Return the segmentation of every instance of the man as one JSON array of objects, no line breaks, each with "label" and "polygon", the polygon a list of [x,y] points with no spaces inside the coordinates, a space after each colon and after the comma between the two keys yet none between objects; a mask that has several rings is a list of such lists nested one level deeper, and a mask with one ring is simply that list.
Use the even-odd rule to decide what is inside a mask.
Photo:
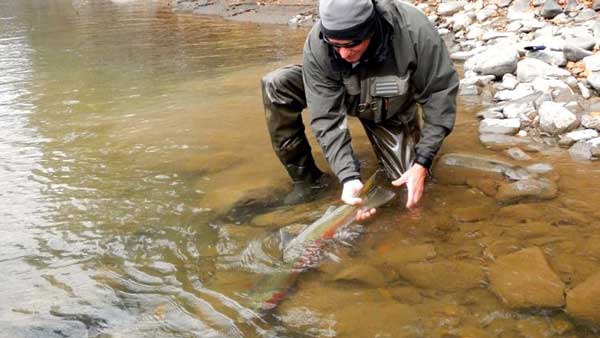
[{"label": "man", "polygon": [[[446,48],[438,33],[425,16],[415,7],[397,0],[321,0],[319,10],[321,20],[313,27],[306,40],[303,53],[303,64],[284,67],[268,74],[261,80],[268,127],[275,152],[286,168],[293,181],[294,189],[285,199],[285,203],[292,204],[310,200],[320,186],[323,175],[314,162],[301,118],[302,109],[308,107],[312,129],[334,174],[343,185],[342,199],[345,203],[353,205],[362,203],[359,194],[362,186],[359,163],[353,153],[350,134],[347,128],[347,116],[357,116],[363,125],[381,165],[395,186],[406,185],[408,193],[406,207],[413,208],[421,199],[428,170],[443,141],[453,128],[456,114],[456,96],[459,82]],[[423,119],[422,128],[418,128],[417,103],[422,107]],[[358,215],[359,219],[367,218],[376,211],[372,209]]]}]

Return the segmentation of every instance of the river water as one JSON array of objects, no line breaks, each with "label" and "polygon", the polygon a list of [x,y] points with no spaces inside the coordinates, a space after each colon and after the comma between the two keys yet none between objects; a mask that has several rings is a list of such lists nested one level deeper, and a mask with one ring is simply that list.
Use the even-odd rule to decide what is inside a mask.
[{"label": "river water", "polygon": [[[381,211],[360,237],[333,249],[335,255],[318,269],[300,276],[297,289],[269,318],[258,319],[246,309],[247,287],[277,267],[278,228],[298,222],[308,223],[336,202],[337,190],[315,204],[284,214],[273,224],[273,210],[246,209],[242,218],[227,212],[248,191],[281,191],[287,189],[287,177],[273,154],[266,131],[260,97],[259,78],[271,69],[298,61],[306,31],[284,27],[230,22],[215,18],[175,14],[168,2],[7,0],[0,3],[0,269],[0,337],[462,337],[486,334],[492,337],[591,337],[595,335],[559,311],[514,311],[505,307],[483,284],[477,288],[420,288],[388,272],[380,283],[372,275],[359,282],[332,280],[338,271],[351,266],[374,266],[397,245],[426,245],[435,249],[435,260],[463,260],[485,269],[489,265],[484,248],[491,243],[507,252],[533,245],[541,246],[562,279],[578,283],[599,269],[598,256],[578,253],[578,248],[600,235],[597,225],[598,166],[588,163],[573,163],[563,152],[535,153],[533,159],[553,164],[560,175],[559,198],[534,205],[537,210],[567,209],[581,216],[564,219],[555,215],[535,221],[551,224],[550,229],[523,231],[522,220],[507,217],[491,199],[465,186],[430,184],[419,212],[405,212],[401,201]],[[457,151],[493,155],[477,141],[475,114],[481,103],[461,98],[457,128],[444,147],[445,152]],[[367,171],[376,167],[365,137],[353,123],[355,147]],[[466,205],[487,208],[483,217],[465,220],[453,213]],[[506,237],[517,227],[517,235]]]}]

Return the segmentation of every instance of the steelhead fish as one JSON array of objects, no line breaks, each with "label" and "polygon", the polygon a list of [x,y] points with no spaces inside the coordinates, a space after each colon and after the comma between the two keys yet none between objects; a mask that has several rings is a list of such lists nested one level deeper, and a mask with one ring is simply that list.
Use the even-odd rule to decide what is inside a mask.
[{"label": "steelhead fish", "polygon": [[362,190],[363,205],[353,206],[345,204],[336,208],[332,211],[326,212],[323,216],[307,227],[283,249],[283,268],[266,276],[257,283],[249,294],[252,309],[263,314],[275,308],[285,297],[294,284],[299,274],[315,266],[320,258],[321,250],[325,243],[335,235],[337,230],[354,223],[358,209],[365,209],[376,208],[385,204],[395,197],[395,193],[374,185],[378,171],[369,178]]}]

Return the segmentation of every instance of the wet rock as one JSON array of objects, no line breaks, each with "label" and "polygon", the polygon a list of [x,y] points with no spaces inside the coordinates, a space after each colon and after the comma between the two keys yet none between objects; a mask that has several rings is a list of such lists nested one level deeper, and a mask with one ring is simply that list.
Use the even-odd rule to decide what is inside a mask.
[{"label": "wet rock", "polygon": [[358,264],[343,269],[337,273],[333,276],[332,281],[339,282],[353,282],[372,287],[377,288],[385,287],[386,283],[383,274],[377,269],[372,266],[364,264]]},{"label": "wet rock", "polygon": [[581,11],[580,11],[578,15],[574,18],[576,23],[581,23],[596,19],[598,15],[597,14],[593,9],[585,9]]},{"label": "wet rock", "polygon": [[488,148],[500,150],[505,149],[516,146],[524,147],[528,150],[536,150],[531,139],[526,137],[519,137],[507,135],[486,133],[487,134],[480,134],[479,139],[482,144]]},{"label": "wet rock", "polygon": [[588,56],[591,56],[592,54],[590,51],[580,48],[570,43],[566,43],[563,51],[565,56],[568,61],[571,61],[576,62]]},{"label": "wet rock", "polygon": [[399,272],[402,277],[410,282],[414,285],[422,288],[446,291],[466,290],[479,287],[484,280],[485,276],[481,268],[476,265],[460,261],[444,261],[432,263],[411,263],[401,267]]},{"label": "wet rock", "polygon": [[522,161],[527,161],[531,159],[531,156],[530,156],[518,147],[513,147],[508,149],[507,148],[506,152],[508,156],[515,160]]},{"label": "wet rock", "polygon": [[518,55],[516,48],[509,46],[494,46],[489,48],[484,52],[474,56],[465,62],[465,69],[467,70],[471,69],[483,75],[493,75],[497,77],[501,77],[505,74],[514,72],[517,67]]},{"label": "wet rock", "polygon": [[555,0],[546,0],[543,7],[541,11],[541,15],[546,19],[550,19],[554,18],[558,14],[562,13],[562,9]]},{"label": "wet rock", "polygon": [[462,1],[453,1],[449,2],[441,3],[438,8],[438,14],[441,16],[449,16],[453,15],[457,13],[463,9],[467,3],[468,2]]},{"label": "wet rock", "polygon": [[585,141],[579,141],[574,144],[570,147],[568,151],[570,156],[575,160],[582,161],[587,161],[592,159],[591,146],[590,144]]},{"label": "wet rock", "polygon": [[562,105],[558,103],[548,101],[543,103],[539,109],[540,125],[541,130],[554,135],[566,132],[578,126],[579,122],[576,116],[568,110]]},{"label": "wet rock", "polygon": [[542,251],[537,247],[531,247],[511,254],[500,257],[490,268],[489,278],[491,290],[504,302],[511,308],[554,307],[560,307],[564,305],[565,301],[563,293],[565,287],[562,281],[550,267]]},{"label": "wet rock", "polygon": [[505,117],[502,112],[501,108],[493,107],[491,109],[487,109],[477,113],[476,115],[478,118],[482,118],[484,119],[488,118],[497,119],[501,119]]},{"label": "wet rock", "polygon": [[534,81],[537,77],[567,77],[571,75],[569,71],[562,69],[554,67],[542,61],[535,59],[528,58],[518,62],[516,70],[518,80],[521,82],[530,82]]},{"label": "wet rock", "polygon": [[559,145],[569,147],[575,143],[579,141],[583,141],[598,137],[598,132],[593,129],[582,129],[584,130],[579,130],[571,132],[561,136],[559,140]]},{"label": "wet rock", "polygon": [[520,120],[517,118],[510,119],[485,119],[480,122],[479,131],[481,133],[493,133],[515,135],[513,134],[517,133],[521,126]]},{"label": "wet rock", "polygon": [[566,308],[568,314],[579,319],[590,322],[596,325],[600,325],[600,298],[600,272],[598,272],[571,290],[567,292],[566,302],[567,304]]},{"label": "wet rock", "polygon": [[464,184],[466,177],[481,177],[502,179],[506,177],[513,179],[525,179],[532,176],[525,169],[506,162],[487,157],[468,154],[450,153],[442,156],[434,168],[436,177],[445,183],[456,184]]},{"label": "wet rock", "polygon": [[499,187],[498,191],[495,197],[498,201],[505,203],[514,203],[525,199],[544,200],[552,199],[556,197],[558,192],[558,189],[555,183],[547,179],[525,179],[510,183],[502,183]]}]

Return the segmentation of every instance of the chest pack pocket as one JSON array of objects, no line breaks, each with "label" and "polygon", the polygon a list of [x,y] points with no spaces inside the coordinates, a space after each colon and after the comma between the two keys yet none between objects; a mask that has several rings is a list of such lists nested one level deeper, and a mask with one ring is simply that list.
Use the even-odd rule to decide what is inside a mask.
[{"label": "chest pack pocket", "polygon": [[398,113],[406,103],[412,92],[410,86],[410,74],[408,73],[402,77],[394,75],[379,76],[363,79],[361,82],[361,99],[358,105],[357,110],[359,116],[373,121],[379,123],[385,120],[389,117]]}]

